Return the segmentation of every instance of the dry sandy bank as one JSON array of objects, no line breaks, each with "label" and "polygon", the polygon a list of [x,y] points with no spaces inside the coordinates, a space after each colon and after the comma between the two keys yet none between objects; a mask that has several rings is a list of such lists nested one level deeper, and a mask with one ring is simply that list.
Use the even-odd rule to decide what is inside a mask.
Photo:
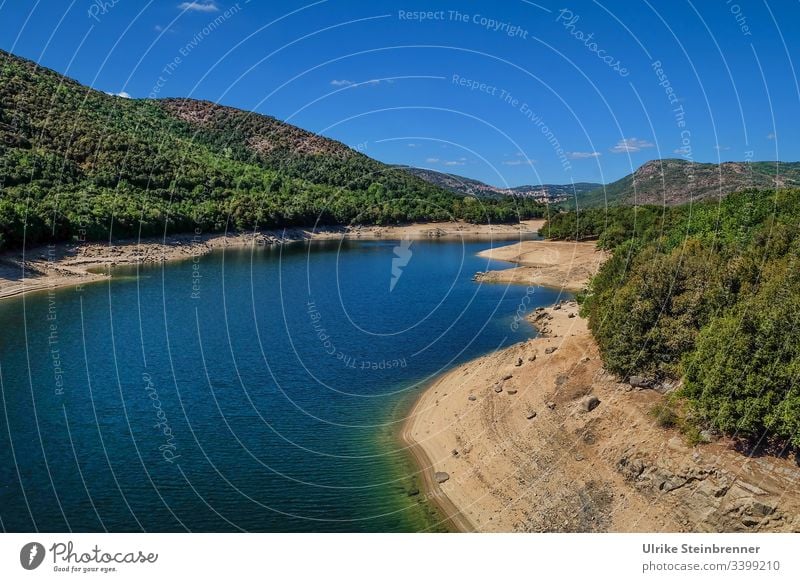
[{"label": "dry sandy bank", "polygon": [[[636,390],[604,371],[597,347],[573,300],[528,315],[544,335],[471,361],[442,376],[422,394],[408,418],[403,432],[406,442],[420,452],[416,456],[428,494],[458,529],[488,532],[549,532],[800,531],[800,469],[793,459],[768,456],[747,456],[735,451],[731,442],[719,440],[691,447],[677,430],[659,427],[650,411],[665,396],[652,390]],[[550,242],[527,242],[497,251],[521,254],[513,247],[534,248],[539,262],[539,249]],[[447,473],[447,480],[438,484],[434,473]],[[569,250],[559,256],[573,256]]]},{"label": "dry sandy bank", "polygon": [[476,274],[476,280],[488,282],[511,283],[540,285],[574,291],[582,289],[588,281],[599,269],[608,256],[604,251],[597,250],[594,242],[571,242],[527,240],[513,245],[489,249],[478,254],[483,257],[515,263],[520,266],[504,270]]}]

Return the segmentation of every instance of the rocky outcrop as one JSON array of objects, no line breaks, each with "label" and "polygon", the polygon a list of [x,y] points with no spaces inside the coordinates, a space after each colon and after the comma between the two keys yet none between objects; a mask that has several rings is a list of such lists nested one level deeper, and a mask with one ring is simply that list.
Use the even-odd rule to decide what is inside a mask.
[{"label": "rocky outcrop", "polygon": [[792,515],[781,509],[782,491],[771,492],[732,472],[709,463],[698,453],[691,456],[692,464],[678,466],[668,458],[657,458],[651,455],[632,451],[621,456],[617,462],[617,470],[639,491],[656,503],[671,505],[678,520],[691,531],[722,532],[747,532],[777,530],[782,531],[797,531],[800,527],[796,514]]}]

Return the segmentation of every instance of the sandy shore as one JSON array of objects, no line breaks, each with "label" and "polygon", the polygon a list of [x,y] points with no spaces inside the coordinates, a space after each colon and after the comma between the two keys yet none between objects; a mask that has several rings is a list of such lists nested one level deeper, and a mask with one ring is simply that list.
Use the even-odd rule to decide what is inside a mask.
[{"label": "sandy shore", "polygon": [[479,255],[488,258],[516,263],[517,267],[505,270],[480,273],[476,276],[476,280],[488,282],[513,283],[551,287],[574,291],[581,290],[598,270],[608,256],[606,252],[597,250],[594,242],[572,242],[529,240],[517,244],[483,251]]},{"label": "sandy shore", "polygon": [[[415,454],[429,497],[440,506],[451,524],[461,531],[500,532],[553,532],[800,531],[800,467],[789,458],[747,457],[733,450],[732,443],[712,437],[712,442],[691,447],[677,430],[659,427],[650,410],[665,397],[654,390],[637,390],[604,371],[598,349],[573,300],[529,314],[529,319],[544,332],[541,336],[469,362],[442,376],[422,394],[407,420],[402,436]],[[530,248],[551,243],[524,244],[518,246]],[[509,246],[500,251],[517,252]]]},{"label": "sandy shore", "polygon": [[478,225],[458,222],[414,224],[397,226],[364,226],[328,228],[314,230],[301,228],[234,235],[177,235],[162,239],[122,240],[106,243],[61,244],[30,249],[23,252],[8,252],[0,254],[0,299],[14,297],[30,292],[76,286],[107,279],[109,268],[116,265],[157,263],[166,261],[190,259],[222,248],[237,248],[288,243],[307,240],[368,239],[429,239],[433,238],[458,239],[512,240],[535,234],[545,221],[537,220],[511,225]]}]

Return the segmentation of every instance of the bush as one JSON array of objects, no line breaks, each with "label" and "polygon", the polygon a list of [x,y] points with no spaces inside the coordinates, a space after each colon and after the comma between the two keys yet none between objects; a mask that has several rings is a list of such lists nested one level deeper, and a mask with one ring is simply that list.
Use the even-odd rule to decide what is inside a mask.
[{"label": "bush", "polygon": [[800,448],[800,208],[800,189],[776,191],[745,191],[731,194],[720,203],[707,202],[675,208],[621,208],[557,215],[541,230],[556,238],[573,238],[589,232],[598,237],[598,244],[612,249],[612,257],[604,264],[581,297],[581,308],[597,341],[606,367],[621,376],[643,375],[661,379],[685,378],[681,395],[685,400],[686,414],[679,413],[684,405],[672,400],[652,412],[660,424],[678,426],[690,442],[701,442],[699,426],[710,426],[747,439],[776,438]]}]

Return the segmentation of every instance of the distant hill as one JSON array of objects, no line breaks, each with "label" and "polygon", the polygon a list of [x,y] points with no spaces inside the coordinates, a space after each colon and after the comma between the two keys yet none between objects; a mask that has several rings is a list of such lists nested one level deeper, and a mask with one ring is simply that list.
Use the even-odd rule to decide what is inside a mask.
[{"label": "distant hill", "polygon": [[611,205],[653,204],[674,206],[689,202],[723,197],[733,192],[751,188],[767,189],[800,186],[800,162],[726,162],[719,164],[695,163],[680,159],[650,160],[633,173],[617,181],[589,192],[578,201],[584,207]]},{"label": "distant hill", "polygon": [[452,174],[439,172],[432,170],[407,166],[395,166],[428,182],[458,194],[487,198],[494,198],[512,196],[534,199],[540,202],[559,203],[597,189],[603,185],[596,183],[580,183],[560,185],[545,184],[540,186],[526,185],[510,188],[501,188],[489,185],[481,181]]},{"label": "distant hill", "polygon": [[0,248],[75,238],[102,239],[181,232],[235,230],[317,224],[384,223],[460,219],[475,222],[506,222],[544,214],[543,206],[517,198],[489,200],[481,204],[368,157],[343,144],[269,117],[203,101],[187,99],[150,100],[121,98],[88,88],[62,75],[0,50]]}]

